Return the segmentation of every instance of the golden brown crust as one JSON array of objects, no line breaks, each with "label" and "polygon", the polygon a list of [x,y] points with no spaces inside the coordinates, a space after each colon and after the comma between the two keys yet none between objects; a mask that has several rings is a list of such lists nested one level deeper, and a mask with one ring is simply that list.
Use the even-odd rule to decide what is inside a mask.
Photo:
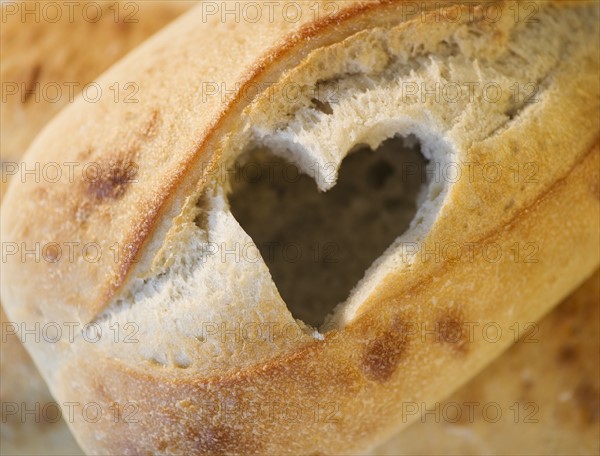
[{"label": "golden brown crust", "polygon": [[[107,413],[95,424],[78,419],[73,426],[80,443],[89,453],[274,453],[357,452],[391,433],[402,412],[401,401],[439,398],[459,385],[508,346],[509,337],[490,344],[478,333],[468,339],[451,340],[447,327],[492,321],[501,326],[538,318],[598,265],[598,200],[593,189],[598,167],[597,88],[579,92],[598,68],[592,57],[582,62],[579,75],[562,66],[554,71],[546,101],[461,153],[475,161],[491,156],[500,161],[539,162],[542,171],[538,185],[525,189],[506,178],[494,186],[481,182],[456,184],[423,245],[444,242],[495,242],[505,250],[524,240],[540,246],[538,263],[517,262],[507,256],[493,264],[476,251],[473,260],[451,263],[417,261],[409,271],[392,271],[362,304],[356,317],[347,327],[327,333],[323,341],[300,342],[294,349],[242,370],[230,370],[219,374],[131,365],[93,345],[64,359],[48,358],[45,374],[57,396],[82,403],[98,402],[105,411],[114,403],[134,403],[137,423],[114,422]],[[10,222],[3,222],[3,235],[10,239],[97,242],[106,252],[112,244],[127,245],[126,256],[137,258],[134,266],[126,261],[51,265],[10,262],[7,269],[9,285],[3,284],[3,293],[9,296],[11,316],[29,321],[40,318],[86,322],[96,317],[125,283],[125,277],[142,278],[152,273],[151,261],[162,244],[172,219],[181,212],[187,195],[193,194],[209,159],[222,160],[219,141],[237,127],[237,117],[248,101],[239,96],[230,102],[210,100],[196,109],[202,81],[240,82],[277,79],[315,49],[335,43],[361,29],[397,21],[398,3],[345,3],[336,19],[306,24],[260,24],[262,34],[243,23],[234,25],[234,32],[215,21],[198,29],[198,9],[137,50],[103,77],[102,84],[134,77],[146,91],[143,101],[131,108],[102,101],[92,107],[79,103],[62,112],[32,147],[27,160],[77,160],[119,164],[118,171],[91,185],[82,181],[71,185],[27,185],[13,188],[9,196]],[[226,406],[241,414],[247,404],[275,404],[303,410],[299,420],[282,414],[253,417],[219,415]],[[136,162],[138,184],[123,182],[123,163]],[[416,324],[436,328],[434,342],[411,334]],[[235,35],[242,43],[226,41],[227,51],[209,46],[206,32],[211,31],[210,41]],[[44,293],[23,285],[26,277],[39,276]],[[41,219],[38,200],[56,208]],[[82,127],[71,134],[67,145],[63,138],[75,121]],[[54,281],[78,286],[64,290],[49,285]],[[212,66],[217,57],[224,59],[221,66]]]},{"label": "golden brown crust", "polygon": [[[598,426],[600,406],[600,373],[598,369],[600,333],[600,274],[597,270],[588,280],[538,323],[530,322],[512,331],[520,340],[474,379],[439,404],[429,403],[429,407],[437,412],[423,417],[391,440],[372,451],[373,455],[456,454],[597,454],[600,450],[600,430]],[[415,403],[411,411],[418,412],[424,407]],[[482,409],[487,406],[492,411],[487,415]],[[501,410],[501,417],[495,418],[496,410]],[[469,406],[473,407],[473,413],[469,413]]]},{"label": "golden brown crust", "polygon": [[[79,421],[74,429],[86,451],[115,453],[127,449],[140,453],[151,452],[160,447],[165,454],[184,454],[204,452],[219,454],[238,452],[243,448],[249,453],[272,453],[309,454],[320,451],[334,454],[358,452],[410,420],[401,420],[402,401],[438,400],[466,380],[465,371],[475,372],[512,342],[507,329],[514,321],[536,321],[540,308],[545,308],[562,293],[551,269],[531,271],[530,265],[507,262],[492,264],[479,257],[472,263],[460,263],[437,273],[438,282],[451,280],[437,309],[427,305],[439,291],[438,284],[424,277],[419,287],[390,296],[381,296],[382,303],[342,332],[329,332],[323,342],[314,342],[295,353],[235,374],[210,378],[177,378],[166,372],[152,375],[115,361],[105,360],[101,372],[97,369],[94,355],[73,360],[57,383],[66,389],[60,393],[83,403],[98,401],[104,409],[124,398],[136,405],[136,424],[113,423],[109,419],[91,426]],[[569,174],[492,240],[507,246],[524,237],[542,244],[550,242],[561,247],[543,252],[543,261],[558,264],[570,262],[572,257],[583,259],[571,266],[572,274],[585,277],[595,265],[595,259],[585,260],[587,251],[598,249],[598,217],[588,218],[589,214],[599,214],[599,203],[588,187],[600,162],[600,149],[596,145]],[[457,351],[449,344],[408,335],[401,345],[388,343],[400,322],[424,325],[436,329],[435,321],[448,304],[460,299],[465,321],[482,324],[493,321],[505,329],[505,336],[493,343],[485,340],[479,331],[468,341],[468,351]],[[465,287],[485,287],[492,272],[501,276],[520,276],[545,286],[517,289],[509,281],[484,303],[465,291]],[[530,306],[519,308],[512,316],[509,309],[494,313],[494,320],[487,318],[489,308],[499,309],[505,300],[527,302]],[[561,229],[537,222],[559,212],[575,222],[567,229],[555,218]],[[75,398],[69,384],[73,368],[89,377]],[[97,442],[92,435],[99,428],[111,435],[110,441]],[[245,415],[258,405],[262,407],[263,416]],[[299,420],[286,416],[299,407],[303,409]],[[277,405],[280,411],[270,416],[266,411]],[[131,441],[131,435],[144,435],[142,440]],[[314,419],[318,410],[326,416]]]},{"label": "golden brown crust", "polygon": [[[67,5],[63,5],[61,21],[51,22],[41,17],[41,3],[27,5],[28,11],[38,11],[38,22],[34,13],[27,14],[23,20],[21,9],[25,3],[16,4],[19,12],[9,15],[4,1],[0,34],[2,61],[0,76],[4,91],[17,85],[26,84],[25,92],[19,87],[17,93],[5,96],[1,106],[0,125],[0,154],[3,169],[0,195],[4,196],[8,184],[13,178],[18,186],[21,176],[12,174],[13,165],[19,161],[33,139],[60,109],[72,102],[82,88],[138,44],[192,6],[193,2],[133,2],[125,8],[124,2],[96,3],[102,8],[101,19],[93,22],[85,19],[81,14],[87,2],[78,2],[73,11],[73,20],[69,20]],[[4,311],[0,308],[0,320],[2,327],[0,366],[1,378],[0,398],[3,404],[16,404],[20,409],[35,410],[36,405],[41,408],[55,402],[38,371],[5,317]],[[2,451],[7,453],[50,454],[76,454],[81,453],[70,433],[65,421],[30,415],[24,421],[19,413],[3,415]],[[59,87],[63,96],[55,100],[55,93],[46,92],[50,86]],[[121,13],[115,22],[116,11]]]}]

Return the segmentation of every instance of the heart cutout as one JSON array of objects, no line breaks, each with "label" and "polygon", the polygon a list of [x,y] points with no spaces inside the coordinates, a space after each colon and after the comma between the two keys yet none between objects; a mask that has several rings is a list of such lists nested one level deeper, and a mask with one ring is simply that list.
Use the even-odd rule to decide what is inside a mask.
[{"label": "heart cutout", "polygon": [[294,317],[313,327],[319,327],[338,304],[344,302],[370,266],[408,227],[417,210],[417,196],[425,181],[423,172],[427,163],[420,151],[420,146],[412,135],[409,140],[398,136],[385,141],[374,151],[367,146],[358,146],[342,160],[336,185],[327,192],[320,192],[312,178],[303,173],[293,164],[265,149],[249,151],[241,156],[235,166],[228,198],[232,214],[256,244],[269,270],[280,294]]}]

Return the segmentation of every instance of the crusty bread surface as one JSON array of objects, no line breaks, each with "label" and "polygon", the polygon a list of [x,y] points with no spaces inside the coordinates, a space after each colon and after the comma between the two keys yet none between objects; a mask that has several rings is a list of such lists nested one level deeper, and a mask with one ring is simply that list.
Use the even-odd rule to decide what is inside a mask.
[{"label": "crusty bread surface", "polygon": [[[372,451],[372,455],[478,455],[482,454],[499,455],[570,454],[577,455],[598,454],[600,450],[600,373],[598,367],[600,348],[600,276],[597,270],[588,280],[538,323],[530,323],[519,341],[480,374],[441,403],[428,403],[429,414],[425,413],[406,429]],[[424,411],[425,405],[419,403],[404,407],[412,413]]]},{"label": "crusty bread surface", "polygon": [[[61,20],[55,20],[51,7],[47,16],[43,16],[44,4],[14,2],[11,6],[4,1],[0,34],[2,62],[0,73],[4,96],[0,110],[0,156],[2,163],[2,179],[0,185],[0,197],[4,194],[11,180],[18,186],[22,178],[18,163],[31,142],[44,126],[63,107],[71,103],[86,85],[94,82],[94,78],[146,38],[191,7],[193,2],[131,2],[125,8],[125,2],[97,3],[91,6],[89,16],[84,16],[83,12],[89,2],[79,2],[73,6],[71,18],[68,13],[68,5],[60,3]],[[0,434],[0,453],[5,454],[51,454],[64,455],[81,453],[64,420],[55,418],[55,410],[47,406],[55,401],[14,332],[15,328],[0,309],[2,336],[0,343],[0,401],[17,407],[17,412],[7,407],[2,409],[2,426]],[[37,405],[39,413],[22,416],[21,410],[35,411]],[[96,5],[102,8],[98,21],[94,14]],[[23,16],[23,8],[30,12]],[[50,410],[46,415],[40,410]],[[57,86],[61,92],[53,91]]]},{"label": "crusty bread surface", "polygon": [[[482,8],[463,4],[459,21],[437,20],[441,6],[407,17],[403,2],[339,2],[333,14],[316,17],[309,4],[301,3],[301,20],[226,21],[199,6],[144,44],[98,79],[101,86],[134,80],[140,87],[139,103],[127,104],[104,98],[92,105],[81,99],[61,112],[32,143],[24,162],[95,162],[105,171],[100,178],[27,183],[11,186],[3,203],[2,236],[4,243],[95,243],[103,254],[93,262],[76,252],[74,260],[54,254],[40,262],[9,254],[3,266],[2,298],[11,321],[92,325],[104,334],[95,344],[82,337],[50,343],[25,342],[58,402],[96,403],[104,412],[97,421],[79,418],[70,425],[81,447],[90,454],[207,454],[236,453],[281,454],[360,453],[389,436],[402,425],[403,402],[439,400],[461,385],[509,346],[513,338],[508,329],[515,322],[535,321],[592,273],[599,263],[598,8],[593,2],[538,3],[535,22],[509,15],[514,2],[495,3],[504,15],[493,23]],[[342,159],[361,145],[375,150],[392,137],[418,142],[428,164],[492,163],[504,172],[493,178],[479,174],[423,183],[412,223],[366,271],[346,300],[312,322],[297,320],[280,295],[262,256],[224,261],[220,251],[254,243],[230,210],[230,195],[237,190],[227,171],[253,150],[267,149],[313,178],[320,191],[333,191]],[[406,83],[446,87],[451,83],[494,85],[500,97],[481,92],[454,100],[405,93]],[[473,254],[441,261],[425,253],[450,245],[473,246]],[[134,412],[135,419],[113,419],[114,403]],[[535,99],[514,96],[510,87],[534,87]],[[533,181],[508,172],[534,165]],[[514,252],[524,244],[534,247],[533,259]],[[252,337],[237,328],[272,328]],[[496,338],[481,330],[490,326],[502,329]],[[300,96],[289,97],[289,87],[302,88]],[[503,254],[490,258],[489,244]],[[110,328],[121,328],[118,341]]]}]

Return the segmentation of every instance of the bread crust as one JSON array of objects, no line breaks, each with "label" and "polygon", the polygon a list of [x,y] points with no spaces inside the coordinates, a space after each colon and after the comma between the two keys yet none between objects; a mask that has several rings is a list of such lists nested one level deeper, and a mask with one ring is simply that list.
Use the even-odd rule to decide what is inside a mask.
[{"label": "bread crust", "polygon": [[[543,319],[520,329],[521,339],[476,377],[458,390],[440,404],[437,412],[425,416],[381,446],[372,451],[371,455],[458,454],[509,454],[518,452],[522,454],[594,454],[600,452],[600,430],[597,425],[600,384],[600,374],[598,370],[600,334],[600,275],[598,270]],[[495,413],[482,412],[484,407],[502,409],[501,417],[496,418]],[[422,408],[415,403],[413,410]],[[469,413],[469,406],[473,406],[473,413]]]},{"label": "bread crust", "polygon": [[[329,332],[324,341],[314,341],[289,354],[238,372],[206,378],[199,376],[174,376],[172,371],[148,372],[115,360],[103,359],[100,370],[94,353],[69,360],[57,381],[57,395],[82,403],[98,402],[105,411],[115,402],[137,403],[136,424],[113,423],[111,417],[93,425],[80,421],[75,423],[74,432],[84,449],[93,454],[151,454],[276,454],[360,454],[373,443],[389,437],[400,427],[403,403],[426,400],[433,403],[461,385],[513,342],[509,333],[493,344],[479,336],[464,343],[441,343],[410,336],[403,340],[399,328],[404,324],[418,322],[435,329],[435,322],[446,315],[457,321],[489,322],[488,314],[505,330],[515,321],[535,321],[558,299],[564,298],[574,280],[577,285],[597,264],[586,252],[598,250],[598,217],[587,217],[599,213],[599,202],[591,189],[600,161],[600,150],[596,145],[575,168],[509,224],[490,235],[490,239],[507,246],[524,237],[540,242],[561,246],[544,255],[544,261],[553,264],[569,264],[569,276],[556,277],[556,270],[511,264],[492,265],[481,258],[471,264],[450,266],[420,280],[411,288],[393,289],[378,298],[355,323],[344,330]],[[261,418],[241,414],[258,403],[263,407],[302,408],[302,420],[288,419],[281,411],[272,418],[265,412]],[[439,283],[449,283],[444,292],[444,301],[438,309],[430,305],[432,296],[439,295]],[[563,214],[575,222],[566,231],[555,213]],[[506,279],[489,290],[489,276],[496,274]],[[468,292],[471,287],[487,290],[487,300]],[[528,303],[527,307],[512,309],[505,307],[506,301]],[[515,281],[536,282],[537,287],[514,287]],[[80,372],[77,392],[73,388],[72,371]],[[444,309],[448,302],[461,302],[460,308]],[[99,430],[110,438],[95,440],[95,433]],[[539,223],[543,218],[554,222],[544,225]]]},{"label": "bread crust", "polygon": [[[26,7],[30,13],[22,17],[23,4],[9,6],[6,1],[2,3],[2,25],[0,32],[2,63],[0,70],[0,78],[4,91],[17,85],[19,92],[3,99],[0,114],[0,156],[2,163],[2,180],[0,184],[0,196],[3,197],[9,183],[13,178],[18,186],[22,176],[10,174],[34,138],[61,108],[69,104],[81,90],[103,71],[173,19],[189,9],[193,2],[175,2],[101,3],[101,20],[87,20],[80,12],[90,2],[79,2],[70,21],[66,8],[61,11],[61,21],[46,21],[40,12],[44,3],[29,3]],[[51,408],[54,400],[35,366],[0,308],[0,323],[2,327],[2,339],[0,343],[0,399],[3,404],[18,405],[20,409],[30,410]],[[81,450],[77,446],[64,420],[56,421],[51,414],[23,419],[20,414],[11,415],[3,410],[2,453],[55,454],[80,454]],[[61,96],[56,100],[53,93],[45,93],[45,87],[60,87]],[[26,97],[21,91],[21,83],[33,92]],[[115,21],[116,12],[120,13],[120,21]],[[88,40],[90,33],[95,39]]]},{"label": "bread crust", "polygon": [[[505,258],[492,264],[477,252],[471,262],[415,262],[409,272],[390,273],[361,305],[356,317],[345,328],[328,332],[322,340],[301,339],[274,356],[262,352],[251,366],[218,373],[130,364],[94,345],[29,347],[56,397],[85,404],[96,402],[106,411],[115,403],[136,403],[136,423],[115,422],[107,413],[95,424],[79,418],[71,426],[86,453],[243,454],[306,454],[359,452],[396,430],[403,400],[438,400],[471,377],[510,344],[510,336],[489,344],[479,333],[468,340],[437,342],[409,335],[411,324],[438,328],[441,321],[457,324],[492,321],[505,328],[512,322],[538,319],[598,266],[598,86],[591,82],[598,63],[588,54],[578,74],[560,67],[553,74],[552,97],[534,112],[463,152],[471,159],[487,157],[540,163],[544,172],[536,186],[526,189],[506,180],[493,187],[482,182],[455,184],[423,246],[452,242],[495,242],[506,250],[522,240],[540,245],[540,262],[522,263]],[[107,255],[95,263],[31,263],[9,258],[3,269],[2,293],[12,320],[92,322],[133,281],[155,274],[153,260],[165,241],[167,232],[206,173],[205,163],[221,161],[224,141],[239,124],[239,118],[250,101],[242,97],[243,88],[259,81],[278,80],[315,50],[339,42],[361,30],[398,23],[401,2],[344,2],[335,17],[296,23],[258,24],[238,23],[231,28],[211,20],[199,27],[201,10],[197,9],[139,48],[101,78],[101,84],[134,79],[141,85],[140,102],[133,107],[102,100],[93,107],[80,101],[59,114],[31,146],[25,161],[96,161],[103,164],[137,163],[139,184],[133,185],[114,173],[94,183],[27,184],[9,189],[2,226],[3,239],[25,241],[96,242],[107,252],[113,244],[125,246],[124,255],[137,261],[114,261]],[[249,420],[213,414],[215,405],[230,404],[234,407],[255,404],[279,403],[304,410],[300,420],[264,416]],[[229,101],[210,99],[197,108],[199,90],[205,81],[220,81],[241,87]],[[43,204],[54,209],[48,213],[38,211]],[[303,4],[304,18],[311,18],[310,10]],[[215,38],[223,40],[221,46],[212,46]],[[35,287],[27,278],[37,277]],[[427,33],[426,22],[418,28]]]}]

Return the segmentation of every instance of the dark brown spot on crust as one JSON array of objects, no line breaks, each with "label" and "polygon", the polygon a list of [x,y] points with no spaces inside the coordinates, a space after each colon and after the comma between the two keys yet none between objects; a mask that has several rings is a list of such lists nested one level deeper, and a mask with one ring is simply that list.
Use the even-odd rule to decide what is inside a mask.
[{"label": "dark brown spot on crust", "polygon": [[513,198],[512,198],[505,204],[504,209],[506,211],[513,207],[515,202]]},{"label": "dark brown spot on crust", "polygon": [[397,320],[390,330],[385,332],[374,340],[370,342],[364,350],[361,362],[361,368],[367,378],[380,382],[384,382],[390,379],[396,369],[398,364],[406,352],[408,341],[407,335],[403,323]]},{"label": "dark brown spot on crust", "polygon": [[52,262],[56,262],[59,257],[59,246],[57,245],[52,244],[48,244],[45,249],[45,254],[44,256],[47,261]]},{"label": "dark brown spot on crust", "polygon": [[563,345],[558,352],[558,362],[566,364],[572,362],[577,359],[578,353],[575,347],[571,345]]},{"label": "dark brown spot on crust", "polygon": [[164,440],[160,440],[157,445],[157,447],[158,451],[162,453],[163,452],[166,450],[168,445],[167,444]]},{"label": "dark brown spot on crust", "polygon": [[465,324],[465,319],[463,313],[460,309],[452,307],[444,310],[436,320],[436,325],[437,341],[450,347],[457,352],[465,353],[468,349],[469,335],[469,329]]},{"label": "dark brown spot on crust", "polygon": [[527,378],[523,378],[521,382],[522,389],[525,391],[529,391],[534,387],[535,383],[533,379],[529,377],[525,377]]},{"label": "dark brown spot on crust", "polygon": [[598,389],[587,383],[582,383],[576,388],[574,396],[576,402],[581,410],[583,419],[587,423],[597,423],[600,419],[600,397]]},{"label": "dark brown spot on crust", "polygon": [[31,67],[25,78],[25,90],[22,98],[22,102],[27,103],[31,96],[35,94],[36,86],[38,82],[41,72],[41,65],[38,63]]},{"label": "dark brown spot on crust", "polygon": [[137,175],[138,165],[132,161],[127,161],[119,159],[119,160],[102,165],[98,165],[94,168],[94,172],[86,176],[87,185],[88,185],[87,191],[89,195],[98,200],[104,200],[109,199],[116,200],[121,198],[125,193],[129,185],[134,182]]}]

